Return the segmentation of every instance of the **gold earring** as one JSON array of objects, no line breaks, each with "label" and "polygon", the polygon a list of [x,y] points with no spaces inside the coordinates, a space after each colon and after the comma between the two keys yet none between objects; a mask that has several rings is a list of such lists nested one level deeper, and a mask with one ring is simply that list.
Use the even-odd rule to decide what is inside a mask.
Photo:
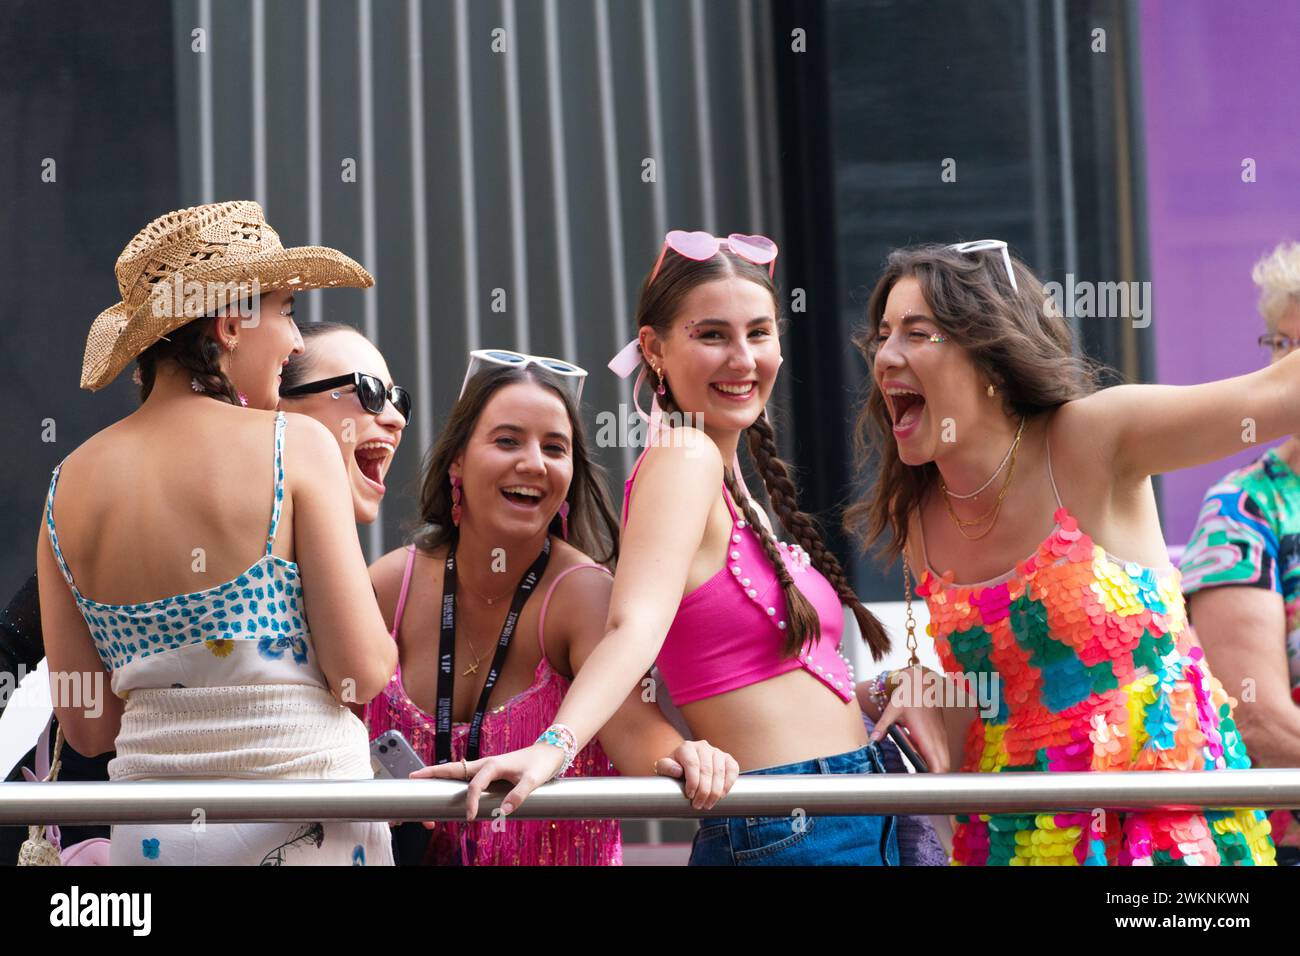
[{"label": "gold earring", "polygon": [[990,383],[987,387],[986,394],[991,398],[995,395],[995,390],[994,385]]}]

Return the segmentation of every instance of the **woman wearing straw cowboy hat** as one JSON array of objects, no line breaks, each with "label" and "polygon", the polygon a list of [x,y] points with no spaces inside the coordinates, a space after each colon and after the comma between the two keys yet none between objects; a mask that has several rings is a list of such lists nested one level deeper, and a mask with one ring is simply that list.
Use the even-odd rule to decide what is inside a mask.
[{"label": "woman wearing straw cowboy hat", "polygon": [[[384,687],[395,668],[395,652],[369,584],[338,444],[322,424],[305,416],[276,411],[280,368],[303,345],[292,315],[296,292],[332,286],[369,287],[374,282],[364,268],[336,250],[319,247],[284,248],[254,202],[224,202],[172,212],[147,225],[127,246],[115,266],[122,300],[95,319],[87,344],[81,382],[89,391],[103,388],[135,359],[142,407],[90,438],[54,469],[37,546],[41,615],[51,673],[72,676],[55,685],[57,713],[67,739],[81,753],[118,752],[109,769],[112,780],[295,778],[371,778],[365,729],[344,703],[363,703]],[[205,825],[117,825],[113,827],[113,864],[386,864],[392,861],[387,824],[321,821]],[[112,691],[93,712],[60,686],[100,687],[107,671]]]}]

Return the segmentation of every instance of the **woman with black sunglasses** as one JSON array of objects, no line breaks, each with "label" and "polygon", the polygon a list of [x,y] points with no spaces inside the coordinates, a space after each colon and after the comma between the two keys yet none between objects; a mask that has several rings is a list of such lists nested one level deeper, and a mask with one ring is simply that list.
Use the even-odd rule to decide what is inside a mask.
[{"label": "woman with black sunglasses", "polygon": [[375,520],[386,489],[384,481],[411,414],[411,396],[405,389],[391,384],[392,378],[381,352],[360,332],[347,324],[322,322],[304,325],[300,329],[305,351],[291,358],[284,370],[280,390],[282,409],[308,415],[324,424],[336,438],[347,467],[356,521],[368,525]]}]

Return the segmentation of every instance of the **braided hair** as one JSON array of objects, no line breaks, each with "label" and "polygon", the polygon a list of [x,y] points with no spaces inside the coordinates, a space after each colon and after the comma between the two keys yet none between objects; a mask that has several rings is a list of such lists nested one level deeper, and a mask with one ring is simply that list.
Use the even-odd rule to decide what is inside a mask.
[{"label": "braided hair", "polygon": [[171,360],[191,375],[208,395],[234,405],[240,405],[237,391],[220,366],[222,351],[220,343],[214,335],[208,334],[211,317],[196,319],[170,332],[167,338],[161,338],[137,357],[140,382],[140,399],[142,403],[148,398],[154,386],[158,367],[163,361]]},{"label": "braided hair", "polygon": [[[842,604],[851,609],[874,659],[879,660],[890,649],[889,637],[880,621],[861,603],[835,554],[827,547],[814,520],[799,508],[796,489],[787,464],[779,457],[772,426],[764,414],[743,431],[747,446],[780,524],[807,553],[813,566],[830,582]],[[737,277],[761,284],[777,303],[776,292],[766,270],[723,250],[709,260],[699,261],[676,255],[666,256],[653,284],[648,276],[641,289],[637,315],[638,327],[649,325],[662,335],[667,332],[686,294],[701,283]],[[797,656],[805,644],[821,639],[820,620],[814,607],[796,585],[781,556],[779,547],[729,464],[724,467],[724,484],[758,537],[785,597],[789,621],[783,652],[788,659]],[[682,412],[672,395],[671,385],[650,366],[646,375],[652,387],[665,389],[657,398],[660,407],[669,414]]]}]

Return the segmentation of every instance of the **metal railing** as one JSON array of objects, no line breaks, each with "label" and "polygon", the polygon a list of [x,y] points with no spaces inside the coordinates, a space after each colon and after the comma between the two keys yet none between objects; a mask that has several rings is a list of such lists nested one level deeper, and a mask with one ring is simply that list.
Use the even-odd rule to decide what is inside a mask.
[{"label": "metal railing", "polygon": [[[1300,769],[1256,769],[1206,772],[1181,772],[835,775],[741,777],[724,799],[709,811],[696,811],[684,796],[680,782],[652,777],[579,778],[553,781],[538,788],[511,816],[524,819],[620,818],[629,819],[791,815],[800,810],[809,815],[1087,812],[1099,807],[1117,811],[1165,809],[1300,808]],[[454,820],[464,818],[465,783],[433,780],[369,780],[359,781],[281,780],[273,781],[100,782],[0,783],[0,824],[192,823],[201,812],[205,822],[250,822],[332,820]],[[480,801],[479,819],[491,819],[511,786],[497,783]]]}]

